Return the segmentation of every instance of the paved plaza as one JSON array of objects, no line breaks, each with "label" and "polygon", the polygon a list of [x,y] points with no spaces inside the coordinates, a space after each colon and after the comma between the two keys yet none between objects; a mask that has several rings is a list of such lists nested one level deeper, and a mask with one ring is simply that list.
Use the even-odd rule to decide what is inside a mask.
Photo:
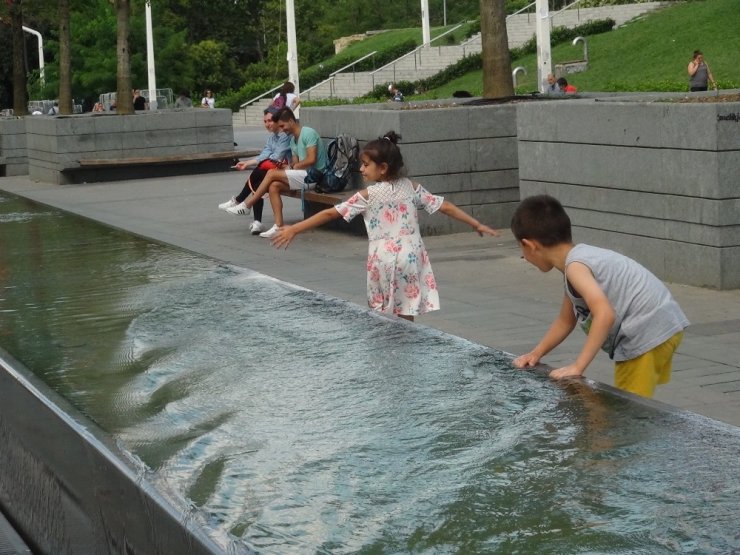
[{"label": "paved plaza", "polygon": [[[287,251],[276,251],[267,240],[248,234],[249,218],[229,215],[217,209],[217,205],[239,192],[247,174],[235,172],[64,186],[32,182],[26,177],[0,177],[0,189],[140,235],[187,249],[365,306],[365,273],[366,237],[339,230],[321,229],[301,235]],[[516,243],[508,229],[498,238],[480,238],[474,232],[425,238],[440,289],[442,310],[418,318],[416,322],[517,355],[530,350],[542,336],[558,312],[562,296],[562,275],[556,270],[544,275],[521,259]],[[717,291],[669,283],[671,290],[692,323],[675,357],[672,383],[660,387],[655,399],[740,427],[740,290]],[[542,361],[554,367],[574,360],[585,338],[576,330],[567,341]],[[612,384],[612,362],[601,352],[586,372],[588,379]],[[240,147],[259,147],[263,134],[254,128],[235,130]],[[300,201],[285,198],[286,222],[301,220]],[[273,225],[269,202],[265,208],[265,225]],[[577,241],[589,242],[588,236],[576,236]]]}]

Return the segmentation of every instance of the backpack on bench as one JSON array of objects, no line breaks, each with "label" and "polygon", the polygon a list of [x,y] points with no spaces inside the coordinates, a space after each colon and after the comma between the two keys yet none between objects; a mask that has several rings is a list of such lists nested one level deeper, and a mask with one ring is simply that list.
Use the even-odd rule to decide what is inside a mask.
[{"label": "backpack on bench", "polygon": [[351,173],[359,168],[359,146],[356,138],[348,134],[340,134],[330,142],[327,149],[328,162],[322,178],[316,186],[316,191],[322,193],[328,193],[339,192],[345,189],[351,177]]}]

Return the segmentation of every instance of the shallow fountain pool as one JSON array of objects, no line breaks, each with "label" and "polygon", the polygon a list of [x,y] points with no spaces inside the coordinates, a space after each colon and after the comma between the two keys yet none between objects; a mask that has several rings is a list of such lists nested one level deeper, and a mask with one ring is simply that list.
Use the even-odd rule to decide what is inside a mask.
[{"label": "shallow fountain pool", "polygon": [[379,316],[360,307],[47,208],[8,196],[0,198],[0,345],[146,465],[154,484],[195,512],[214,540],[233,553],[251,549],[264,553],[675,553],[727,553],[740,549],[740,435],[738,429],[685,412],[671,410],[579,384],[553,383],[538,373],[512,370],[508,355],[429,328]]}]

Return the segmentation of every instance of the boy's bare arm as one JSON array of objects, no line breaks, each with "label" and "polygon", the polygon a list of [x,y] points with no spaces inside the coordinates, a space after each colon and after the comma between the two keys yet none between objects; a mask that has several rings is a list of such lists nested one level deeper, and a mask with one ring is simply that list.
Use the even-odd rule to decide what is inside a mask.
[{"label": "boy's bare arm", "polygon": [[596,281],[590,269],[583,264],[576,262],[567,265],[567,278],[570,283],[587,304],[590,311],[592,320],[586,341],[575,362],[567,366],[551,371],[550,376],[554,378],[581,376],[603,345],[614,322],[615,317],[613,309],[607,297]]},{"label": "boy's bare arm", "polygon": [[513,364],[516,368],[532,367],[539,363],[540,359],[561,343],[571,332],[575,326],[576,320],[573,310],[573,306],[568,297],[564,295],[559,315],[538,344],[531,352],[514,359]]}]

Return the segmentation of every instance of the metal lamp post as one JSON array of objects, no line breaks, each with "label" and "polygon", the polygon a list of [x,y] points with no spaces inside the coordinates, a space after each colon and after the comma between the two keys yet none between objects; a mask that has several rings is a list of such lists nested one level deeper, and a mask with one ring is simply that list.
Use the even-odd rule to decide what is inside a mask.
[{"label": "metal lamp post", "polygon": [[41,85],[44,85],[45,81],[44,63],[43,42],[40,32],[22,25],[23,31],[27,32],[36,36],[38,41],[38,50],[40,81]]},{"label": "metal lamp post", "polygon": [[156,110],[158,105],[157,100],[155,62],[154,57],[153,36],[152,27],[151,4],[151,0],[147,0],[145,8],[146,24],[147,57],[148,75],[149,107],[150,110]]}]

